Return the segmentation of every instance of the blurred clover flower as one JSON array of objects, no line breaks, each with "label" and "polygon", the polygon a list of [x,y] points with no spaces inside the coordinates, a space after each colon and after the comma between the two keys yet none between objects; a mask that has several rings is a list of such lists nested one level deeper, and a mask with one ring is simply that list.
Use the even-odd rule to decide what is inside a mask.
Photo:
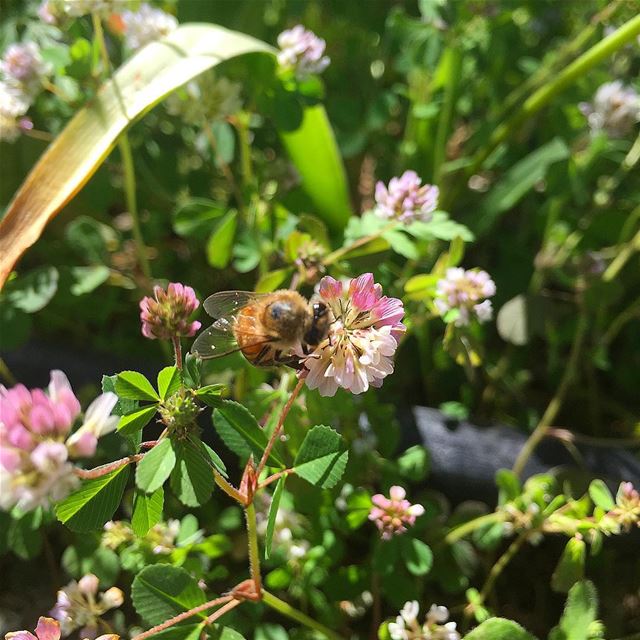
[{"label": "blurred clover flower", "polygon": [[330,58],[324,55],[326,44],[324,40],[318,37],[311,31],[306,29],[300,24],[291,29],[280,32],[277,41],[280,51],[277,56],[280,67],[286,70],[294,70],[297,80],[303,80],[312,75],[322,73],[330,63]]},{"label": "blurred clover flower", "polygon": [[[124,544],[142,543],[150,548],[151,552],[156,555],[170,554],[176,547],[176,541],[180,531],[180,521],[175,519],[170,519],[165,522],[156,523],[143,537],[136,536],[131,526],[126,522],[120,521],[110,521],[105,524],[101,542],[102,546],[115,550]],[[198,542],[202,536],[198,535],[194,536],[193,542]]]},{"label": "blurred clover flower", "polygon": [[35,85],[39,85],[43,77],[47,75],[49,68],[47,64],[42,59],[39,48],[34,42],[26,42],[22,43],[15,43],[8,46],[0,62],[0,71],[3,75],[6,81],[17,86],[26,92]]},{"label": "blurred clover flower", "polygon": [[[293,564],[302,559],[308,552],[310,548],[310,543],[299,535],[303,524],[302,518],[294,511],[281,505],[276,514],[273,536],[273,549],[282,552],[289,562]],[[257,513],[257,531],[260,536],[265,537],[267,532],[268,524],[268,514],[271,500],[266,493],[261,493],[256,496],[262,503]]]},{"label": "blurred clover flower", "polygon": [[424,513],[424,507],[419,504],[412,505],[406,498],[406,492],[403,487],[395,485],[390,488],[390,499],[381,494],[375,494],[372,498],[373,505],[368,516],[370,520],[374,522],[381,533],[382,539],[387,540],[391,539],[393,535],[398,535],[404,533],[408,526],[412,526],[417,518]]},{"label": "blurred clover flower", "polygon": [[167,35],[177,28],[178,22],[175,17],[159,9],[153,7],[147,3],[142,3],[137,11],[124,11],[121,16],[124,26],[124,36],[127,47],[132,50],[136,50],[146,45]]},{"label": "blurred clover flower", "polygon": [[99,578],[93,574],[87,574],[78,581],[73,581],[58,591],[56,604],[50,613],[60,624],[62,635],[66,637],[76,630],[80,628],[80,638],[91,640],[96,638],[101,616],[109,610],[121,606],[124,601],[124,593],[114,586],[103,593],[99,593]]},{"label": "blurred clover flower", "polygon": [[69,458],[91,456],[95,453],[98,438],[116,428],[118,418],[110,414],[118,398],[114,393],[101,394],[87,409],[83,423],[77,431],[69,436],[73,425],[81,411],[80,404],[72,390],[68,380],[62,371],[54,370],[51,374],[51,378],[47,393],[41,389],[29,390],[21,384],[9,389],[0,385],[0,486],[0,508],[8,509],[15,505],[24,510],[30,510],[63,499],[79,483]]},{"label": "blurred clover flower", "polygon": [[167,112],[171,115],[181,117],[185,123],[202,126],[203,120],[210,123],[218,120],[222,120],[238,112],[242,107],[242,101],[241,97],[242,85],[224,77],[218,78],[212,73],[208,73],[188,83],[181,89],[171,94],[166,101]]},{"label": "blurred clover flower", "polygon": [[197,321],[190,321],[189,318],[198,307],[200,303],[191,287],[178,283],[170,283],[166,291],[160,286],[154,286],[154,298],[145,296],[139,303],[141,312],[140,317],[142,324],[142,334],[146,337],[152,339],[165,339],[169,340],[175,337],[193,337],[202,325]]},{"label": "blurred clover flower", "polygon": [[632,87],[624,85],[618,80],[600,85],[593,99],[593,103],[580,103],[579,108],[586,117],[593,136],[603,131],[609,136],[617,138],[626,136],[632,131],[635,124],[640,121],[640,96]]},{"label": "blurred clover flower", "polygon": [[309,388],[318,389],[322,396],[334,396],[339,386],[357,395],[366,391],[370,386],[379,387],[386,376],[393,372],[393,357],[405,328],[401,322],[404,312],[402,300],[382,296],[382,285],[375,283],[372,273],[367,273],[344,283],[326,275],[319,283],[319,295],[329,308],[333,316],[328,335],[304,361],[304,365],[308,372],[306,380]]},{"label": "blurred clover flower", "polygon": [[439,280],[436,286],[436,298],[434,302],[440,314],[444,316],[453,310],[458,311],[454,321],[456,326],[465,326],[469,324],[473,313],[481,323],[491,319],[493,312],[491,301],[486,299],[495,295],[496,287],[488,273],[482,270],[467,270],[457,267],[447,269],[445,278]]},{"label": "blurred clover flower", "polygon": [[423,185],[420,177],[413,171],[406,171],[399,177],[392,177],[387,188],[380,180],[376,185],[375,194],[376,205],[374,212],[381,218],[390,220],[394,219],[404,223],[410,223],[416,221],[428,222],[431,218],[431,214],[436,208],[440,191],[437,186],[427,184]]},{"label": "blurred clover flower", "polygon": [[389,623],[388,628],[390,637],[394,640],[460,640],[461,636],[457,630],[455,622],[447,622],[449,615],[448,609],[444,606],[432,605],[426,615],[424,624],[418,623],[419,605],[417,601],[408,601],[404,606],[397,617],[395,622]]},{"label": "blurred clover flower", "polygon": [[26,113],[30,105],[29,98],[16,87],[4,81],[0,81],[0,139],[9,142],[15,141],[23,129],[28,128],[29,119],[21,117]]}]

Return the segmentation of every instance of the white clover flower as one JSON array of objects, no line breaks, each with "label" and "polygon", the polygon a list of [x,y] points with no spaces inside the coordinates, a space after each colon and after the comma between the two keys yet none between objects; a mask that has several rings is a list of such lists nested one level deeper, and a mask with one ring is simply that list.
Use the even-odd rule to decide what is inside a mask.
[{"label": "white clover flower", "polygon": [[493,311],[491,302],[487,298],[494,296],[497,288],[488,273],[482,270],[465,270],[456,266],[447,270],[444,278],[438,281],[436,288],[436,297],[434,303],[439,313],[443,316],[454,309],[458,311],[458,315],[455,321],[455,326],[465,326],[469,324],[474,313],[481,323],[491,319]]},{"label": "white clover flower", "polygon": [[311,31],[305,29],[302,25],[298,25],[289,30],[286,30],[279,34],[277,41],[281,50],[278,55],[278,63],[284,70],[293,70],[300,81],[312,75],[321,73],[330,63],[330,58],[324,55],[326,44],[324,40],[318,37]]},{"label": "white clover flower", "polygon": [[460,640],[461,637],[455,622],[447,622],[450,613],[445,606],[432,605],[428,612],[422,625],[418,621],[419,606],[417,601],[406,602],[395,621],[388,624],[388,629],[392,640]]},{"label": "white clover flower", "polygon": [[48,72],[48,67],[41,57],[39,48],[35,42],[25,42],[23,43],[14,43],[8,46],[0,62],[0,71],[8,82],[13,83],[20,87],[29,87],[32,83],[40,81]]},{"label": "white clover flower", "polygon": [[626,86],[618,80],[601,85],[594,96],[593,103],[580,103],[579,108],[586,117],[593,136],[603,131],[610,137],[619,138],[627,136],[633,129],[635,124],[640,121],[640,95],[630,86]]},{"label": "white clover flower", "polygon": [[0,80],[0,139],[8,142],[12,142],[16,140],[24,128],[24,118],[21,118],[27,111],[30,105],[30,100],[17,86]]},{"label": "white clover flower", "polygon": [[59,1],[54,0],[49,7],[49,12],[55,15],[62,14],[74,18],[76,18],[91,14],[107,15],[118,10],[122,5],[122,0],[65,0]]},{"label": "white clover flower", "polygon": [[125,41],[128,48],[132,50],[136,50],[146,45],[167,35],[177,28],[178,22],[175,17],[159,9],[153,7],[147,3],[143,3],[137,11],[124,11],[121,16],[125,27],[124,31]]}]

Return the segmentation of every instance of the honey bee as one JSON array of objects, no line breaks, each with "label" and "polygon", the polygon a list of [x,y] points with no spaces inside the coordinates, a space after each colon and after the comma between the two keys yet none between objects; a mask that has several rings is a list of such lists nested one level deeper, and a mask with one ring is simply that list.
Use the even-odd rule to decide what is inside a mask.
[{"label": "honey bee", "polygon": [[196,338],[191,351],[204,359],[216,358],[238,351],[254,366],[270,366],[283,364],[298,368],[299,356],[292,352],[300,344],[304,353],[308,353],[327,336],[330,322],[330,314],[326,303],[306,299],[297,292],[289,290],[279,290],[272,293],[262,294],[244,291],[227,291],[215,293],[206,299],[203,305],[206,312],[215,319],[214,323]]}]

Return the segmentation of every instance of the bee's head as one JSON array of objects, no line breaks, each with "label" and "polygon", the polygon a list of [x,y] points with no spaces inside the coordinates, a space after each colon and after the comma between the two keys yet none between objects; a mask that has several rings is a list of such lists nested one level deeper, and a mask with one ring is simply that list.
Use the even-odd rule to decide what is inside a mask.
[{"label": "bee's head", "polygon": [[269,329],[285,340],[294,340],[300,335],[304,328],[306,313],[306,309],[304,305],[298,304],[294,300],[275,300],[268,305],[265,311],[264,322]]}]

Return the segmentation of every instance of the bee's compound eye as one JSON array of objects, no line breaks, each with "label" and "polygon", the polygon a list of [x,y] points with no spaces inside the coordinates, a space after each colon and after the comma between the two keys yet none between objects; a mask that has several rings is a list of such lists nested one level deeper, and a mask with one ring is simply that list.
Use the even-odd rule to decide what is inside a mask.
[{"label": "bee's compound eye", "polygon": [[328,308],[326,304],[322,302],[315,302],[313,305],[313,310],[314,318],[318,319],[323,317],[328,313]]}]

